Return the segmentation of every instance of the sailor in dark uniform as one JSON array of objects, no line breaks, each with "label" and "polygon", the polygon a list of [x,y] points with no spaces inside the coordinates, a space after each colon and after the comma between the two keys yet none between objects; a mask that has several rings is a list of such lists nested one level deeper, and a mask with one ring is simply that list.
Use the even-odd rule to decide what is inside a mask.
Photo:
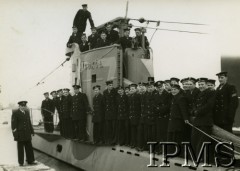
[{"label": "sailor in dark uniform", "polygon": [[170,80],[165,80],[164,83],[164,88],[167,92],[171,94],[171,84]]},{"label": "sailor in dark uniform", "polygon": [[137,139],[139,149],[136,149],[140,151],[147,150],[148,132],[147,115],[146,108],[146,104],[147,90],[146,85],[149,83],[139,82],[138,85],[138,93],[140,97],[141,109],[141,113],[138,126],[138,141]]},{"label": "sailor in dark uniform", "polygon": [[118,88],[118,94],[116,98],[117,106],[118,117],[117,126],[118,124],[117,130],[117,134],[116,132],[117,137],[117,141],[119,144],[120,145],[124,145],[129,144],[129,134],[128,136],[129,130],[129,110],[128,97],[125,93],[124,95],[124,88],[120,86]]},{"label": "sailor in dark uniform", "polygon": [[130,91],[131,95],[129,97],[129,110],[130,128],[130,133],[131,131],[130,138],[130,146],[133,148],[137,146],[138,145],[137,141],[138,131],[138,126],[141,113],[141,101],[140,96],[137,92],[137,85],[135,84],[131,84],[130,87]]},{"label": "sailor in dark uniform", "polygon": [[157,115],[155,111],[155,97],[156,91],[154,86],[154,82],[152,81],[150,81],[147,85],[147,92],[145,98],[145,102],[144,106],[145,108],[144,110],[146,113],[147,118],[146,118],[147,136],[148,137],[147,139],[148,143],[150,140],[151,142],[156,141],[156,130],[157,130],[156,126],[157,122],[156,123],[157,117]]},{"label": "sailor in dark uniform", "polygon": [[44,92],[45,100],[42,101],[41,108],[41,112],[43,119],[44,124],[44,128],[46,132],[52,133],[54,129],[53,119],[55,108],[53,101],[49,98],[49,94],[47,91],[45,94]]},{"label": "sailor in dark uniform", "polygon": [[101,87],[98,85],[97,85],[93,87],[94,94],[93,101],[93,114],[92,118],[93,126],[93,140],[94,144],[102,144],[104,141],[104,98],[102,94],[100,92]]},{"label": "sailor in dark uniform", "polygon": [[234,85],[228,84],[227,79],[228,79],[227,74],[227,72],[221,72],[217,74],[220,84],[218,88],[216,90],[215,102],[214,117],[214,123],[218,126],[226,130],[227,131],[232,132],[232,128],[235,116],[236,110],[238,106],[238,98],[237,91]]},{"label": "sailor in dark uniform", "polygon": [[19,109],[15,110],[12,111],[11,126],[15,142],[16,141],[17,141],[18,161],[19,165],[22,166],[23,166],[24,162],[24,150],[25,148],[26,160],[30,165],[35,165],[36,163],[35,161],[33,149],[31,141],[33,134],[34,136],[34,131],[32,126],[30,118],[29,111],[26,106],[27,102],[28,101],[20,101],[19,103],[18,101],[19,107]]},{"label": "sailor in dark uniform", "polygon": [[77,13],[74,19],[73,24],[73,25],[77,27],[79,34],[80,32],[80,37],[82,33],[85,32],[87,21],[88,19],[92,28],[93,26],[94,28],[94,23],[92,19],[91,13],[87,10],[87,4],[83,4],[82,7],[84,9],[80,9]]},{"label": "sailor in dark uniform", "polygon": [[110,44],[111,43],[107,40],[107,36],[105,32],[103,32],[105,31],[101,32],[100,39],[98,39],[97,45],[97,49],[98,48],[106,46],[109,46]]},{"label": "sailor in dark uniform", "polygon": [[86,35],[84,32],[81,37],[81,41],[82,41],[79,47],[81,52],[84,52],[89,50],[89,44],[87,40]]},{"label": "sailor in dark uniform", "polygon": [[62,109],[63,105],[62,107],[63,96],[64,98],[63,94],[63,90],[62,89],[58,89],[60,90],[57,90],[58,95],[57,100],[56,106],[58,114],[59,121],[58,123],[58,127],[60,130],[60,135],[62,135],[63,131],[62,125],[61,121],[62,123],[63,107]]},{"label": "sailor in dark uniform", "polygon": [[170,112],[168,127],[168,133],[167,138],[168,142],[175,142],[181,145],[181,143],[184,139],[184,131],[185,123],[189,123],[189,115],[187,107],[187,101],[185,97],[181,92],[181,89],[179,85],[175,84],[173,85],[172,86],[172,91],[171,91],[173,96],[171,105]]},{"label": "sailor in dark uniform", "polygon": [[[198,80],[198,84],[200,92],[197,96],[196,102],[194,105],[191,117],[191,121],[193,125],[203,131],[209,135],[211,135],[211,131],[213,123],[213,115],[214,99],[214,95],[213,91],[209,90],[207,84],[207,79],[205,78],[199,78]],[[191,141],[193,147],[195,151],[195,154],[199,154],[203,142],[210,142],[212,141],[208,137],[198,130],[194,128],[192,128]]]},{"label": "sailor in dark uniform", "polygon": [[[190,116],[193,114],[194,106],[196,102],[198,94],[200,93],[200,91],[196,86],[197,79],[196,79],[192,77],[190,77],[186,78],[186,79],[188,86],[188,91],[182,91],[185,93],[183,93],[186,98],[187,98],[188,108]],[[191,127],[189,125],[185,125],[185,132],[184,130],[185,136],[185,140],[189,142],[191,141]]]},{"label": "sailor in dark uniform", "polygon": [[[143,37],[142,33],[142,30],[139,28],[135,28],[134,30],[136,35],[133,39],[133,40],[137,47],[142,47],[142,48],[147,49],[149,48],[149,42],[146,36]],[[144,42],[145,46],[143,47],[142,42],[142,40],[144,37]]]},{"label": "sailor in dark uniform", "polygon": [[210,90],[215,91],[215,84],[216,80],[212,79],[208,79],[207,81],[207,85]]},{"label": "sailor in dark uniform", "polygon": [[64,89],[63,90],[64,98],[62,100],[62,123],[63,133],[63,137],[68,139],[72,138],[76,138],[73,136],[75,135],[74,130],[73,123],[71,118],[72,106],[72,97],[69,92],[71,90],[67,88],[66,88]]},{"label": "sailor in dark uniform", "polygon": [[100,40],[100,36],[98,35],[96,27],[92,27],[91,29],[92,33],[89,37],[88,35],[88,40],[90,49],[98,48],[97,47],[97,43],[99,38]]},{"label": "sailor in dark uniform", "polygon": [[86,94],[83,93],[79,91],[80,87],[79,85],[73,85],[74,93],[74,94],[72,97],[72,108],[71,117],[73,121],[74,126],[75,134],[74,138],[76,138],[81,141],[86,141],[87,139],[87,135],[86,128],[87,118],[88,102]]},{"label": "sailor in dark uniform", "polygon": [[111,44],[117,43],[119,39],[119,35],[118,31],[114,30],[113,29],[113,23],[110,22],[106,24],[106,31],[107,39],[110,43]]},{"label": "sailor in dark uniform", "polygon": [[156,90],[157,88],[157,93],[156,93],[154,98],[155,106],[155,112],[157,116],[157,123],[156,134],[157,142],[166,142],[167,140],[167,132],[168,122],[169,118],[172,95],[170,94],[165,90],[163,84],[165,83],[162,81],[157,81],[155,84]]},{"label": "sailor in dark uniform", "polygon": [[130,29],[126,28],[128,29],[124,29],[124,36],[119,39],[118,42],[122,47],[122,48],[124,52],[126,48],[131,48],[132,46],[132,37],[128,36],[130,35]]},{"label": "sailor in dark uniform", "polygon": [[77,28],[75,27],[77,26],[73,26],[73,28],[72,26],[73,32],[69,39],[67,43],[67,47],[70,48],[71,48],[73,43],[77,43],[78,45],[78,47],[81,43],[81,35],[79,33]]},{"label": "sailor in dark uniform", "polygon": [[109,80],[110,81],[106,81],[107,89],[103,91],[104,102],[105,106],[105,143],[110,144],[114,144],[115,142],[115,134],[116,126],[117,112],[116,97],[117,93],[113,86],[113,81]]}]

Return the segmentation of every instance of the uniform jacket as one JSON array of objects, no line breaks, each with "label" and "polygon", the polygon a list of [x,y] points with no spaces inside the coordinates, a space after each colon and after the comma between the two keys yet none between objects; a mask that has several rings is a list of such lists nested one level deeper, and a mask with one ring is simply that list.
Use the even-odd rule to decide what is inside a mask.
[{"label": "uniform jacket", "polygon": [[72,108],[72,96],[69,94],[68,96],[64,96],[64,98],[62,100],[62,119],[67,119],[71,118]]},{"label": "uniform jacket", "polygon": [[43,117],[51,117],[52,114],[53,116],[55,109],[54,102],[50,99],[46,100],[46,99],[42,101],[41,108],[41,113]]},{"label": "uniform jacket", "polygon": [[119,39],[119,35],[118,31],[114,30],[109,31],[111,32],[106,31],[107,37],[107,39],[110,43],[111,44],[117,43]]},{"label": "uniform jacket", "polygon": [[100,36],[96,33],[95,35],[91,34],[92,35],[88,36],[88,41],[90,44],[90,49],[98,48],[97,47],[97,43],[99,38],[100,40]]},{"label": "uniform jacket", "polygon": [[79,93],[72,96],[72,109],[71,118],[74,120],[78,120],[82,119],[85,120],[87,116],[88,104],[88,102],[86,94],[79,92]]},{"label": "uniform jacket", "polygon": [[86,23],[88,19],[92,28],[93,26],[94,28],[94,23],[92,19],[91,14],[89,11],[85,11],[82,9],[80,9],[77,13],[74,19],[73,24],[73,25],[77,27],[79,32],[85,32],[86,27]]},{"label": "uniform jacket", "polygon": [[96,123],[99,122],[103,122],[104,120],[104,98],[102,94],[97,94],[99,95],[95,95],[93,98],[93,113],[92,122]]},{"label": "uniform jacket", "polygon": [[117,93],[115,89],[113,89],[109,92],[108,90],[104,90],[103,93],[104,100],[105,110],[105,120],[112,120],[117,119],[117,110],[116,99]]},{"label": "uniform jacket", "polygon": [[129,107],[128,100],[128,96],[124,94],[125,95],[120,96],[118,93],[117,98],[117,105],[118,119],[120,120],[124,120],[129,118]]},{"label": "uniform jacket", "polygon": [[157,116],[155,110],[155,97],[156,93],[155,91],[153,92],[146,92],[144,103],[145,103],[144,106],[145,109],[144,110],[145,114],[142,115],[146,116],[147,122],[147,123],[152,124],[156,121]]},{"label": "uniform jacket", "polygon": [[30,119],[29,111],[27,110],[26,109],[24,113],[19,109],[18,110],[14,110],[12,111],[11,126],[13,132],[14,140],[17,141],[27,141],[31,140],[31,134],[34,134],[34,132]]},{"label": "uniform jacket", "polygon": [[100,38],[99,40],[98,38],[97,47],[98,48],[108,46],[110,45],[110,42],[107,40],[104,41],[104,40]]},{"label": "uniform jacket", "polygon": [[194,108],[194,114],[193,114],[195,119],[193,120],[193,124],[196,126],[212,126],[213,122],[213,110],[215,98],[214,96],[214,92],[208,89],[204,91],[203,91],[198,94],[196,102]]},{"label": "uniform jacket", "polygon": [[63,107],[62,103],[63,101],[64,96],[60,96],[62,97],[57,97],[56,106],[59,116],[59,119],[62,119]]},{"label": "uniform jacket", "polygon": [[81,52],[84,52],[89,50],[89,48],[88,41],[87,41],[84,43],[82,42],[79,47]]},{"label": "uniform jacket", "polygon": [[[142,36],[135,36],[137,37],[133,38],[136,43],[136,46],[141,47],[142,47]],[[149,42],[146,36],[144,36],[145,40],[145,47],[143,48],[147,49],[149,46]]]},{"label": "uniform jacket", "polygon": [[170,94],[164,90],[162,93],[163,94],[156,93],[155,96],[155,100],[154,98],[155,104],[155,112],[158,118],[169,118],[170,110],[171,105],[172,95]]},{"label": "uniform jacket", "polygon": [[222,124],[229,125],[233,124],[236,110],[238,106],[238,97],[237,92],[235,86],[234,86],[227,83],[226,84],[222,86],[222,89],[220,85],[217,89],[216,89],[214,114],[214,123],[218,125],[218,124]]},{"label": "uniform jacket", "polygon": [[69,39],[67,43],[67,47],[69,48],[73,47],[70,45],[73,43],[77,43],[79,45],[83,42],[81,40],[81,36],[78,32],[77,34],[72,34]]},{"label": "uniform jacket", "polygon": [[137,93],[133,93],[135,94],[131,94],[129,97],[129,118],[131,122],[132,125],[134,125],[138,124],[139,119],[141,115],[141,102],[140,95]]},{"label": "uniform jacket", "polygon": [[197,88],[194,88],[192,92],[190,91],[189,90],[184,93],[187,99],[188,107],[190,115],[191,114],[193,110],[193,108],[195,105],[197,98],[197,97],[200,92],[201,91]]},{"label": "uniform jacket", "polygon": [[178,95],[173,96],[173,97],[170,110],[169,123],[168,128],[168,132],[183,131],[185,125],[184,120],[189,120],[189,115],[187,107],[187,101],[183,94],[181,93],[176,94]]},{"label": "uniform jacket", "polygon": [[127,48],[131,48],[132,46],[132,37],[128,37],[124,36],[120,38],[118,42],[118,44],[120,44],[121,45],[123,50],[125,50]]}]

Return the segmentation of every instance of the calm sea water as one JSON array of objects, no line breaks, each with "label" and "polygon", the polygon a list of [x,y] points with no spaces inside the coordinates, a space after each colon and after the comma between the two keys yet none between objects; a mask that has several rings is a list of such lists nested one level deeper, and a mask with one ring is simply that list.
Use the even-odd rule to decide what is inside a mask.
[{"label": "calm sea water", "polygon": [[[11,164],[15,165],[18,164],[17,157],[17,148],[16,143],[13,138],[11,130],[11,110],[2,110],[4,111],[0,111],[0,165],[7,165]],[[38,151],[34,151],[35,156],[36,160],[50,167],[55,169],[57,171],[78,171],[81,169],[78,169],[62,162],[46,155]],[[36,125],[41,118],[40,111],[39,114],[34,114],[35,118],[33,120]],[[3,124],[3,122],[8,122],[8,124]]]}]

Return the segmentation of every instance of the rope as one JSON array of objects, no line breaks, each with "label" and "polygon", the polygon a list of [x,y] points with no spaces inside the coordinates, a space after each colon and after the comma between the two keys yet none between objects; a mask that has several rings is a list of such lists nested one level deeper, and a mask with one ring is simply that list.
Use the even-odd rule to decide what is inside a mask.
[{"label": "rope", "polygon": [[[205,132],[191,124],[191,123],[188,122],[187,124],[196,129],[208,137],[215,141],[219,143],[220,143],[222,142],[218,140]],[[240,155],[240,152],[237,151],[232,149],[224,144],[223,145],[224,147],[230,150],[233,150],[234,152],[235,153],[239,155]]]},{"label": "rope", "polygon": [[[192,25],[200,25],[207,26],[207,24],[195,23],[187,22],[183,22],[171,21],[157,20],[159,21],[149,20],[144,20],[145,23],[145,21],[148,22],[159,22],[173,24],[177,24]],[[139,21],[139,19],[129,19],[132,20]]]},{"label": "rope", "polygon": [[30,91],[36,87],[42,84],[44,84],[44,82],[43,81],[52,74],[59,68],[65,64],[63,63],[65,63],[70,59],[68,58],[65,60],[58,66],[48,74],[44,77],[36,84],[32,87],[25,91],[20,97],[21,98]]},{"label": "rope", "polygon": [[[165,31],[169,31],[180,32],[185,33],[200,34],[207,34],[209,33],[200,32],[196,32],[184,30],[180,30],[170,29],[163,29],[151,27],[147,27],[145,28],[152,29],[161,30]],[[137,27],[138,28],[142,26],[140,26],[132,25],[132,27]]]}]

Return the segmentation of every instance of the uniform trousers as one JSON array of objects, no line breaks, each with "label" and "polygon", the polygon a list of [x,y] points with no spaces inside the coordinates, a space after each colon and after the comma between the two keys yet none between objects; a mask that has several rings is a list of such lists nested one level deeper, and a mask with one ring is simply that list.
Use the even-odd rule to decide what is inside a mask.
[{"label": "uniform trousers", "polygon": [[121,145],[129,144],[129,121],[125,119],[121,120],[118,120],[117,133],[117,142]]},{"label": "uniform trousers", "polygon": [[115,134],[116,130],[115,132],[116,128],[116,120],[106,120],[105,123],[105,135],[104,133],[105,139],[105,143],[109,144],[114,143],[115,143]]},{"label": "uniform trousers", "polygon": [[33,149],[31,141],[30,140],[28,141],[19,141],[17,142],[18,158],[18,163],[21,165],[25,164],[24,163],[24,150],[25,148],[26,157],[26,161],[29,163],[31,163],[35,161]]},{"label": "uniform trousers", "polygon": [[104,123],[102,122],[94,122],[93,125],[93,139],[95,143],[103,142],[104,140],[103,141],[104,131]]}]

